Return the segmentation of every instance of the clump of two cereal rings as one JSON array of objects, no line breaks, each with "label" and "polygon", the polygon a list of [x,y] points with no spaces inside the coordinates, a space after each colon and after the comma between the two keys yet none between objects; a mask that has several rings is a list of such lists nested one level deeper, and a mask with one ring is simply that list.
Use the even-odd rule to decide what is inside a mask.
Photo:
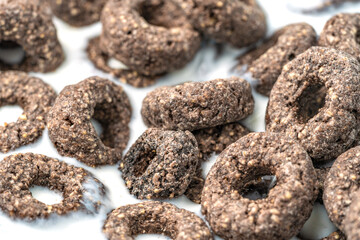
[{"label": "clump of two cereal rings", "polygon": [[[74,157],[78,160],[90,166],[97,166],[107,164],[116,164],[121,158],[123,149],[126,147],[129,137],[129,125],[132,109],[128,97],[122,88],[108,80],[97,77],[91,77],[77,84],[68,86],[63,89],[59,95],[49,113],[47,126],[49,130],[49,136],[51,140],[60,154],[66,156]],[[100,123],[103,128],[103,132],[99,138],[90,120],[94,118]]]},{"label": "clump of two cereal rings", "polygon": [[56,29],[52,22],[52,15],[50,14],[46,4],[42,4],[40,0],[5,0],[0,3],[0,19],[4,24],[0,24],[0,43],[8,48],[12,48],[18,45],[22,47],[25,53],[24,59],[20,63],[14,64],[10,64],[0,61],[0,70],[15,70],[41,72],[46,72],[53,71],[63,62],[64,58],[63,51],[57,37]]}]

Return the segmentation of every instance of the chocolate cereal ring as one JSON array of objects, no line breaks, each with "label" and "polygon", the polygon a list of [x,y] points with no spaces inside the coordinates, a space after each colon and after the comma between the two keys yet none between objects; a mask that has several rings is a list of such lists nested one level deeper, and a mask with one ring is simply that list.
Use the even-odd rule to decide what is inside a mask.
[{"label": "chocolate cereal ring", "polygon": [[[41,218],[47,218],[53,215],[65,215],[77,211],[84,211],[90,213],[97,213],[102,204],[103,198],[105,194],[105,189],[102,183],[95,178],[87,171],[81,168],[66,164],[66,163],[43,155],[30,153],[9,155],[0,162],[0,209],[10,217],[32,221]],[[62,193],[63,199],[59,204],[48,205],[33,198],[29,189],[34,185],[43,186],[55,191]]]},{"label": "chocolate cereal ring", "polygon": [[175,240],[212,240],[213,238],[212,234],[203,220],[195,214],[184,209],[180,209],[173,205],[165,202],[149,201],[136,204],[123,206],[116,209],[109,213],[107,218],[103,227],[103,231],[109,240],[130,240],[135,239],[134,236],[142,234],[163,234],[170,237]]},{"label": "chocolate cereal ring", "polygon": [[0,106],[11,105],[19,105],[24,110],[16,122],[6,123],[2,126],[0,126],[0,151],[5,153],[9,151],[36,141],[41,136],[46,124],[46,116],[56,98],[56,93],[50,86],[38,78],[28,76],[25,72],[6,71],[4,72],[0,72]]},{"label": "chocolate cereal ring", "polygon": [[359,181],[360,177],[360,146],[358,146],[349,150],[338,157],[333,165],[330,170],[325,181],[324,186],[325,186],[323,198],[325,207],[329,215],[331,221],[342,231],[344,231],[345,223],[344,225],[344,220],[347,216],[348,210],[352,201],[352,196],[356,191],[360,190],[360,185]]},{"label": "chocolate cereal ring", "polygon": [[244,47],[256,42],[265,36],[267,28],[266,25],[266,18],[264,13],[255,0],[238,1],[228,0],[177,0],[183,8],[194,27],[205,35],[221,43],[229,43],[238,48]]},{"label": "chocolate cereal ring", "polygon": [[141,113],[143,120],[148,127],[156,127],[170,129],[176,129],[193,131],[199,129],[213,127],[219,125],[238,121],[246,117],[252,113],[254,108],[254,101],[252,96],[250,84],[246,81],[237,77],[233,77],[229,79],[220,79],[204,82],[194,82],[186,83],[172,87],[167,86],[158,88],[148,94],[143,101]]},{"label": "chocolate cereal ring", "polygon": [[49,0],[49,1],[53,14],[69,24],[76,27],[86,26],[99,21],[101,12],[107,0],[95,0],[97,1],[91,0]]},{"label": "chocolate cereal ring", "polygon": [[[122,88],[108,80],[97,77],[91,77],[77,84],[68,86],[63,89],[56,100],[54,105],[50,111],[48,119],[49,136],[59,153],[64,156],[73,157],[82,162],[90,166],[98,166],[108,164],[115,164],[121,159],[122,153],[126,146],[129,138],[129,129],[128,125],[131,117],[131,106],[128,97]],[[91,118],[96,119],[101,125],[103,129],[103,133],[99,137],[90,120]]]},{"label": "chocolate cereal ring", "polygon": [[192,27],[181,8],[176,4],[174,0],[109,0],[105,6],[102,14],[101,21],[103,25],[103,31],[100,38],[100,47],[104,52],[125,64],[129,69],[137,71],[140,75],[154,76],[166,73],[183,67],[192,59],[200,46],[201,39],[199,35]]},{"label": "chocolate cereal ring", "polygon": [[195,138],[189,131],[169,131],[153,128],[145,131],[132,146],[123,159],[119,168],[122,172],[122,176],[131,194],[135,195],[139,199],[161,199],[178,197],[184,193],[195,173],[196,168],[198,164],[198,155],[199,155],[197,143]]},{"label": "chocolate cereal ring", "polygon": [[0,2],[0,17],[1,21],[0,28],[0,45],[8,49],[16,47],[20,47],[24,50],[25,54],[20,63],[12,64],[0,60],[0,70],[19,70],[29,72],[48,72],[53,71],[64,61],[64,56],[62,48],[57,38],[57,35],[55,27],[52,22],[52,16],[46,4],[38,0],[4,0]]},{"label": "chocolate cereal ring", "polygon": [[278,132],[282,132],[294,139],[298,140],[315,162],[332,160],[351,147],[359,133],[359,119],[357,114],[360,110],[360,68],[358,63],[355,58],[346,53],[332,49],[320,47],[312,47],[289,63],[285,65],[282,72],[274,86],[271,93],[266,115],[266,127],[268,131]]},{"label": "chocolate cereal ring", "polygon": [[320,35],[318,43],[321,46],[334,48],[348,53],[358,59],[359,62],[360,58],[359,38],[360,26],[360,14],[357,13],[353,14],[343,13],[336,15],[327,21]]},{"label": "chocolate cereal ring", "polygon": [[315,30],[308,23],[297,23],[288,25],[275,32],[271,38],[266,41],[260,46],[240,57],[239,62],[239,66],[247,65],[247,71],[252,74],[252,78],[257,82],[256,90],[263,95],[269,96],[272,88],[277,79],[281,73],[283,66],[287,63],[292,60],[298,55],[316,44],[317,36]]},{"label": "chocolate cereal ring", "polygon": [[[298,233],[310,215],[316,196],[316,174],[310,158],[306,152],[296,141],[279,134],[267,132],[269,133],[251,133],[232,144],[221,153],[207,176],[202,196],[202,212],[206,217],[214,233],[225,239],[289,239]],[[276,185],[268,191],[267,198],[251,200],[243,196],[247,191],[246,186],[254,180],[264,175],[276,175]]]},{"label": "chocolate cereal ring", "polygon": [[345,219],[344,223],[344,227],[347,237],[348,240],[356,240],[360,239],[360,223],[359,219],[360,213],[360,191],[359,191],[353,195],[353,199],[349,209],[349,211]]}]

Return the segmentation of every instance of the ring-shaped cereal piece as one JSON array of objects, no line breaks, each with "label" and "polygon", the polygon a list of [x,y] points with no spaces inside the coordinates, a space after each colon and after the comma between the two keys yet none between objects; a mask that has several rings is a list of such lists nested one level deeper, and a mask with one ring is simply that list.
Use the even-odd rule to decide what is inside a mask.
[{"label": "ring-shaped cereal piece", "polygon": [[247,46],[256,42],[265,36],[267,28],[266,23],[266,18],[264,13],[255,0],[236,1],[230,0],[176,0],[182,7],[195,28],[205,35],[221,43],[229,43],[234,46],[239,48]]},{"label": "ring-shaped cereal piece", "polygon": [[7,48],[12,48],[15,46],[20,46],[24,49],[25,55],[21,62],[16,64],[9,64],[0,60],[0,70],[19,70],[27,72],[48,72],[53,71],[64,61],[64,56],[62,48],[57,38],[57,35],[55,27],[52,21],[52,16],[46,4],[38,0],[5,0],[0,2],[0,17],[1,21],[0,28],[0,43]]},{"label": "ring-shaped cereal piece", "polygon": [[55,0],[49,0],[50,6],[54,15],[58,17],[69,24],[76,27],[86,26],[96,22],[100,20],[101,11],[108,0],[67,0],[63,1]]},{"label": "ring-shaped cereal piece", "polygon": [[193,131],[199,129],[212,127],[224,124],[238,121],[253,113],[254,106],[254,101],[251,90],[250,84],[244,80],[236,77],[232,77],[228,79],[219,79],[203,82],[190,82],[170,87],[168,86],[160,87],[149,93],[147,95],[143,101],[141,112],[144,123],[149,127],[154,127],[178,130],[176,129]]},{"label": "ring-shaped cereal piece", "polygon": [[321,46],[334,48],[348,53],[353,56],[359,61],[360,59],[360,43],[359,39],[360,29],[360,14],[358,13],[351,14],[347,13],[342,13],[336,15],[327,21],[321,33],[318,41],[318,45]]},{"label": "ring-shaped cereal piece", "polygon": [[283,70],[277,81],[272,89],[266,115],[266,125],[267,131],[282,132],[294,139],[298,140],[315,162],[332,160],[352,146],[360,131],[358,114],[360,110],[360,68],[356,59],[347,53],[333,49],[321,47],[312,47],[284,66]]},{"label": "ring-shaped cereal piece", "polygon": [[[214,233],[225,239],[289,239],[298,233],[312,212],[313,204],[316,198],[316,174],[310,158],[306,152],[296,141],[278,133],[251,133],[232,144],[221,153],[207,176],[202,196],[202,212],[206,217]],[[248,183],[264,175],[276,175],[276,185],[270,189],[266,198],[251,200],[243,196],[246,192]]]},{"label": "ring-shaped cereal piece", "polygon": [[353,195],[353,199],[349,209],[348,215],[346,217],[344,221],[344,229],[346,233],[347,237],[348,240],[356,240],[360,239],[360,222],[359,218],[360,214],[360,191],[357,192],[357,193]]},{"label": "ring-shaped cereal piece", "polygon": [[147,201],[141,203],[123,206],[116,209],[109,213],[107,218],[103,227],[103,231],[109,240],[133,240],[136,235],[145,234],[163,234],[170,237],[175,240],[212,240],[213,237],[211,232],[203,220],[195,214],[184,209],[180,209],[169,203],[153,201]]},{"label": "ring-shaped cereal piece", "polygon": [[239,58],[239,67],[246,65],[247,70],[256,83],[256,90],[263,95],[269,96],[272,88],[281,73],[283,66],[300,54],[316,44],[317,36],[313,27],[306,23],[297,23],[288,25],[275,32],[272,37],[259,46]]},{"label": "ring-shaped cereal piece", "polygon": [[345,227],[344,220],[348,214],[348,210],[352,201],[352,195],[360,189],[360,185],[359,181],[360,177],[360,145],[347,151],[339,156],[334,163],[329,172],[325,181],[324,186],[324,191],[323,198],[325,207],[329,215],[330,220],[343,232]]},{"label": "ring-shaped cereal piece", "polygon": [[104,52],[125,64],[129,69],[134,70],[143,75],[154,76],[166,73],[183,67],[193,58],[200,46],[201,39],[199,33],[193,30],[192,26],[187,19],[181,7],[176,4],[174,0],[109,0],[104,8],[101,19],[103,26],[103,31],[100,38],[100,47]]},{"label": "ring-shaped cereal piece", "polygon": [[135,195],[139,199],[162,199],[178,197],[185,192],[194,174],[199,161],[198,158],[199,154],[198,147],[195,137],[188,131],[169,131],[152,128],[145,131],[132,146],[124,157],[119,168],[122,172],[122,176],[131,194]]},{"label": "ring-shaped cereal piece", "polygon": [[[12,218],[17,218],[32,221],[41,218],[47,218],[53,215],[65,215],[77,211],[84,211],[88,213],[97,213],[102,204],[105,193],[105,186],[95,178],[87,171],[82,168],[76,167],[55,159],[43,155],[30,153],[22,153],[8,156],[0,162],[0,209],[5,213]],[[48,205],[35,199],[29,189],[35,185],[47,187],[51,190],[62,193],[63,199],[59,204]]]},{"label": "ring-shaped cereal piece", "polygon": [[24,110],[16,122],[6,123],[2,126],[0,126],[0,152],[8,152],[9,150],[13,150],[21,146],[26,145],[35,141],[41,136],[45,128],[47,115],[56,98],[56,93],[50,86],[38,78],[32,77],[23,72],[11,71],[7,71],[3,72],[0,72],[0,106],[11,105],[17,104]]},{"label": "ring-shaped cereal piece", "polygon": [[[48,120],[49,137],[61,155],[72,157],[92,167],[108,164],[115,164],[122,158],[122,152],[126,147],[129,137],[129,125],[132,109],[128,98],[122,87],[108,80],[97,77],[91,77],[77,84],[68,86],[63,89],[59,95],[49,113]],[[100,137],[91,122],[92,118],[98,121],[104,129]]]}]

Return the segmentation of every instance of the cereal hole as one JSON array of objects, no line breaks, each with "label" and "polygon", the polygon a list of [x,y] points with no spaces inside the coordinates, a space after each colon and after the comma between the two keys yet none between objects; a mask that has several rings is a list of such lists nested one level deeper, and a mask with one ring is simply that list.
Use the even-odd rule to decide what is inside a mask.
[{"label": "cereal hole", "polygon": [[96,132],[100,137],[103,132],[103,128],[100,122],[98,122],[95,118],[94,120],[92,117],[91,122]]},{"label": "cereal hole", "polygon": [[156,151],[151,149],[147,149],[149,150],[145,150],[135,159],[134,172],[135,177],[139,177],[144,174],[146,170],[149,166],[152,161],[156,156]]},{"label": "cereal hole", "polygon": [[5,64],[8,65],[16,65],[20,64],[24,61],[26,54],[22,46],[12,41],[3,41],[1,42],[0,43],[0,61]]},{"label": "cereal hole", "polygon": [[48,205],[52,205],[60,203],[63,199],[62,195],[60,193],[53,191],[46,187],[35,185],[29,189],[32,194],[33,197],[39,201],[44,203]]},{"label": "cereal hole", "polygon": [[20,106],[16,105],[7,105],[5,106],[1,106],[0,109],[0,117],[1,115],[0,125],[2,125],[2,126],[6,123],[16,122],[21,116],[23,112],[23,110]]},{"label": "cereal hole", "polygon": [[276,176],[272,175],[263,175],[265,176],[260,176],[253,180],[248,181],[244,186],[242,192],[242,196],[251,200],[255,200],[268,198],[267,197],[269,192],[276,184]]},{"label": "cereal hole", "polygon": [[358,45],[360,45],[360,29],[358,29],[355,36],[355,40]]}]

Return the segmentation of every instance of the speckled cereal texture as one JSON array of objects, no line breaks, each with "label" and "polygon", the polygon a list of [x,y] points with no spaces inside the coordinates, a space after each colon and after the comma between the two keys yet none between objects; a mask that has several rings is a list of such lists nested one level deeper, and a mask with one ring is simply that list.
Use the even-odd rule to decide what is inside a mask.
[{"label": "speckled cereal texture", "polygon": [[125,64],[129,69],[137,71],[140,74],[148,76],[154,76],[167,73],[181,68],[191,61],[200,46],[201,39],[199,33],[194,30],[185,15],[182,9],[176,4],[174,0],[109,0],[105,6],[102,14],[101,21],[103,25],[103,31],[100,38],[100,47],[104,52]]},{"label": "speckled cereal texture", "polygon": [[349,207],[352,201],[352,195],[360,189],[359,178],[360,180],[360,146],[358,146],[349,150],[338,157],[330,170],[325,182],[324,195],[323,194],[324,204],[326,209],[329,215],[331,221],[342,231],[344,231],[344,220],[348,213]]},{"label": "speckled cereal texture", "polygon": [[80,27],[89,25],[96,22],[100,20],[101,11],[108,0],[52,0],[48,0],[50,4],[53,14],[69,24],[76,27]]},{"label": "speckled cereal texture", "polygon": [[[99,192],[103,195],[105,194],[105,188],[100,182],[84,169],[69,165],[64,162],[42,155],[30,153],[22,153],[8,156],[0,162],[0,209],[10,217],[32,221],[41,218],[47,218],[53,215],[65,215],[77,211],[87,211],[87,206],[84,205],[84,197],[86,189],[83,185],[89,181],[94,181],[99,188]],[[47,187],[51,190],[62,193],[63,199],[60,203],[49,205],[39,201],[33,197],[29,189],[35,185]],[[93,201],[91,207],[97,211],[102,204],[102,201]]]},{"label": "speckled cereal texture", "polygon": [[327,178],[328,173],[330,169],[330,167],[325,167],[319,168],[315,167],[315,169],[317,177],[317,182],[318,196],[316,200],[318,202],[322,204],[323,204],[323,195],[325,179]]},{"label": "speckled cereal texture", "polygon": [[176,129],[193,131],[198,129],[207,128],[238,121],[253,113],[254,103],[250,84],[246,81],[237,77],[233,77],[228,79],[220,79],[204,82],[191,82],[171,87],[167,86],[158,88],[148,94],[143,101],[141,113],[144,123],[149,127],[156,127],[170,129]]},{"label": "speckled cereal texture", "polygon": [[330,47],[346,52],[360,60],[360,50],[359,46],[360,38],[359,34],[360,28],[360,14],[356,13],[354,14],[342,13],[337,15],[336,15],[327,21],[320,35],[318,43],[319,46]]},{"label": "speckled cereal texture", "polygon": [[358,192],[354,194],[352,203],[351,204],[349,210],[349,212],[345,219],[344,223],[344,227],[347,237],[348,240],[356,240],[360,239],[360,218],[359,220],[360,212],[360,191],[356,191]]},{"label": "speckled cereal texture", "polygon": [[[221,153],[207,176],[202,196],[202,211],[209,223],[214,233],[225,239],[289,239],[298,233],[310,215],[316,196],[316,174],[310,158],[306,152],[296,141],[278,133],[251,133],[232,144]],[[242,196],[246,190],[247,183],[263,175],[275,175],[277,180],[276,184],[269,192],[266,198],[255,200],[251,200]]]},{"label": "speckled cereal texture", "polygon": [[286,26],[275,32],[272,37],[267,40],[261,45],[241,56],[239,60],[239,67],[246,67],[248,72],[249,72],[256,83],[256,90],[263,95],[269,96],[273,86],[280,74],[284,65],[309,48],[316,45],[317,37],[315,30],[308,23],[294,23]]},{"label": "speckled cereal texture", "polygon": [[145,131],[132,146],[123,159],[119,168],[122,172],[122,176],[131,194],[135,195],[139,199],[162,199],[178,197],[184,193],[188,186],[194,174],[199,161],[198,157],[199,153],[197,143],[195,137],[188,131],[169,131],[152,128]]},{"label": "speckled cereal texture", "polygon": [[328,160],[332,160],[352,146],[359,132],[360,90],[360,67],[356,59],[347,53],[332,49],[321,47],[312,47],[284,66],[282,73],[272,89],[266,115],[266,127],[267,131],[282,132],[301,143],[304,148],[312,158],[314,162],[320,162]]},{"label": "speckled cereal texture", "polygon": [[175,240],[212,240],[213,238],[212,234],[203,220],[195,214],[184,209],[180,209],[173,205],[165,202],[147,201],[138,204],[122,206],[109,213],[107,218],[103,227],[103,231],[109,240],[134,240],[136,235],[145,234],[163,234]]},{"label": "speckled cereal texture", "polygon": [[266,18],[264,13],[255,0],[238,1],[228,0],[176,0],[182,7],[195,28],[205,35],[221,43],[228,43],[239,48],[244,47],[256,42],[265,36],[267,28],[266,23]]},{"label": "speckled cereal texture", "polygon": [[[112,165],[117,163],[122,158],[122,152],[127,145],[130,130],[128,125],[131,117],[131,106],[128,98],[122,87],[115,84],[108,80],[97,77],[92,77],[73,85],[69,85],[62,90],[49,113],[48,121],[49,137],[60,154],[64,156],[73,157],[86,164],[93,167],[108,164]],[[98,136],[91,122],[92,118],[98,121],[101,125],[103,129],[101,136]]]},{"label": "speckled cereal texture", "polygon": [[56,94],[53,89],[39,78],[31,77],[24,72],[10,71],[0,72],[0,106],[11,105],[18,105],[23,108],[23,113],[21,114],[16,122],[4,123],[0,128],[0,151],[5,153],[9,151],[36,141],[41,136],[46,124],[46,116],[56,98]]},{"label": "speckled cereal texture", "polygon": [[55,27],[52,22],[52,18],[49,7],[40,0],[0,0],[0,42],[3,47],[13,48],[14,46],[19,45],[22,47],[26,54],[21,63],[15,64],[10,64],[0,61],[0,70],[19,70],[29,72],[48,72],[53,71],[64,61],[64,56],[62,48],[57,38],[57,35]]},{"label": "speckled cereal texture", "polygon": [[345,240],[347,239],[345,235],[340,231],[336,231],[334,232],[328,236],[324,238],[321,239],[323,240]]}]

